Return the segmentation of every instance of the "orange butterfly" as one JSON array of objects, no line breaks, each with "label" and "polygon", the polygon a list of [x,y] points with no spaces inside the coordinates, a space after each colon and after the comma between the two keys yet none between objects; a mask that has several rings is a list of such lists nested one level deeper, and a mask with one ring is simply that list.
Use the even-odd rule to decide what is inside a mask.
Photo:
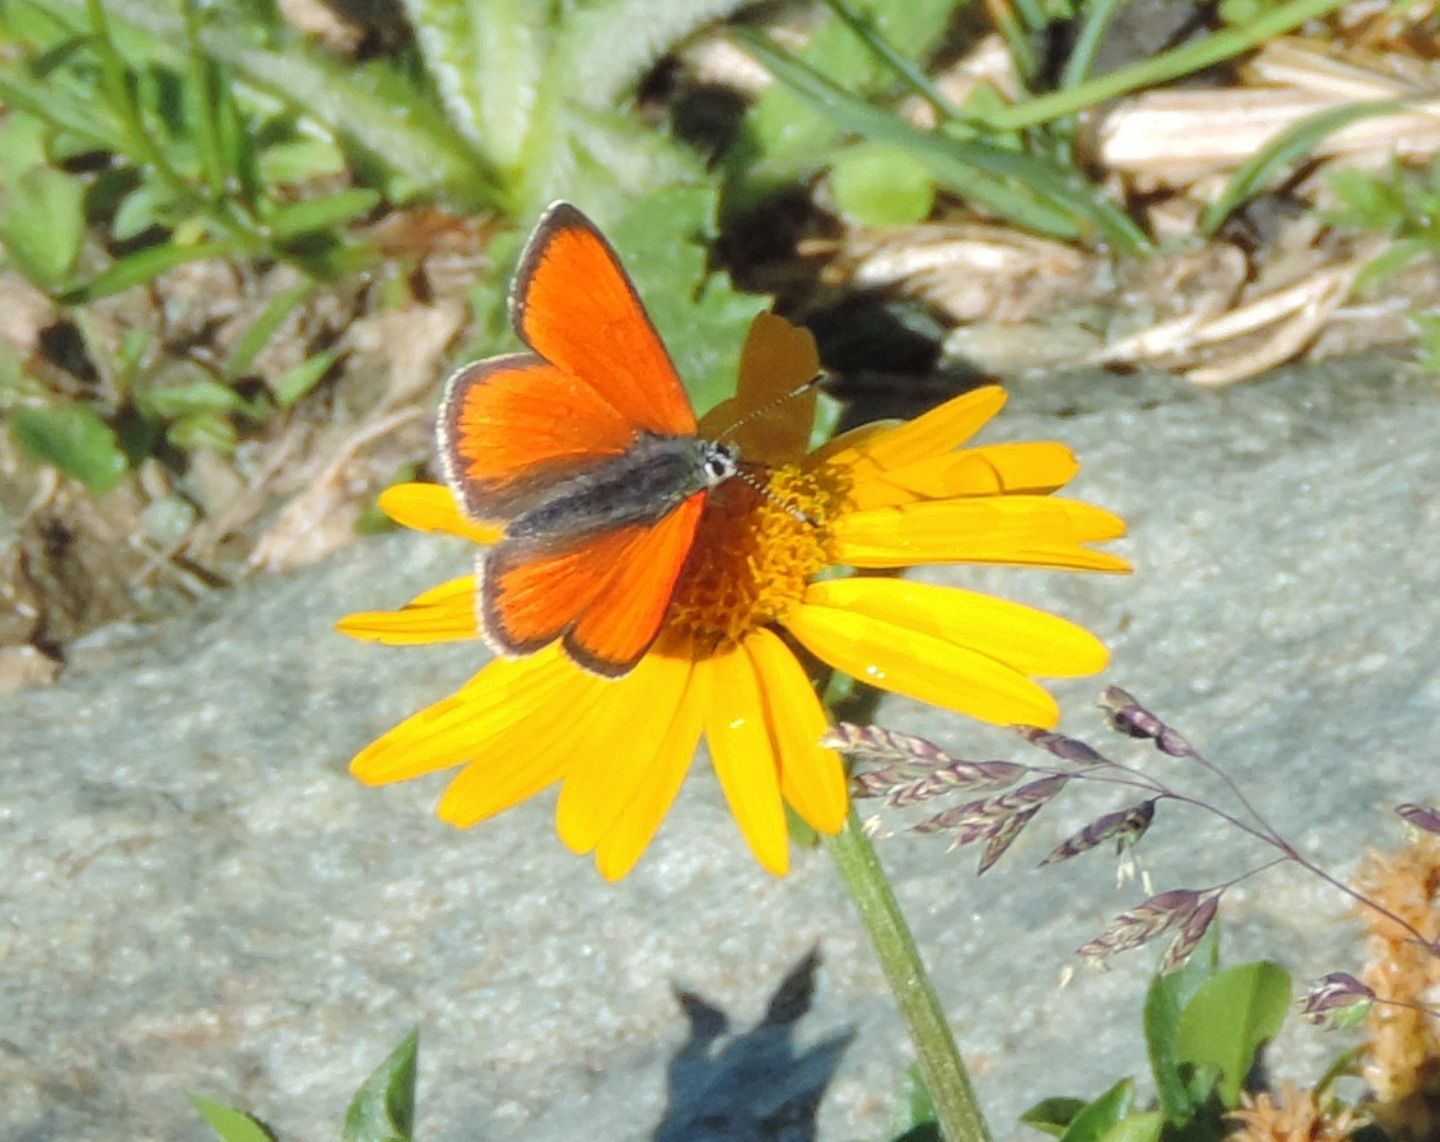
[{"label": "orange butterfly", "polygon": [[531,352],[489,358],[463,367],[448,380],[439,413],[438,442],[445,475],[465,512],[476,520],[505,523],[502,538],[485,555],[479,576],[479,616],[484,636],[500,653],[523,656],[561,639],[566,654],[586,670],[617,678],[632,669],[656,639],[695,536],[708,491],[740,470],[736,448],[698,438],[696,417],[674,367],[616,253],[587,217],[563,201],[544,212],[523,252],[509,299],[513,327]]}]

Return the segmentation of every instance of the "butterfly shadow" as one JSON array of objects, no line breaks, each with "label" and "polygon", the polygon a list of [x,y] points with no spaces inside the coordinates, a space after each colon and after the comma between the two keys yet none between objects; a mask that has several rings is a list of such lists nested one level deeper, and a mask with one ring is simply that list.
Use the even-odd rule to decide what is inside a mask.
[{"label": "butterfly shadow", "polygon": [[654,1131],[653,1142],[812,1142],[817,1137],[815,1118],[817,1107],[856,1031],[852,1029],[831,1036],[804,1050],[795,1045],[796,1025],[811,1009],[820,954],[813,949],[790,970],[775,990],[762,1021],[750,1030],[731,1035],[728,1015],[695,992],[676,987],[675,994],[690,1024],[690,1036],[668,1065],[669,1095],[665,1115]]}]

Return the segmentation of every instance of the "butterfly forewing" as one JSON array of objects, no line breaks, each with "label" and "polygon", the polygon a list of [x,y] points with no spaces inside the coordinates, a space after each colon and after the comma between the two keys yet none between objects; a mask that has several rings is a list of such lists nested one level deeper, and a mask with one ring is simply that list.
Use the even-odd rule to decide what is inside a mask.
[{"label": "butterfly forewing", "polygon": [[459,370],[447,381],[438,423],[439,450],[449,483],[460,491],[465,509],[474,517],[493,520],[510,518],[554,475],[573,471],[604,458],[622,455],[634,442],[636,432],[615,408],[584,383],[531,353],[482,360]]},{"label": "butterfly forewing", "polygon": [[697,428],[693,410],[668,355],[614,251],[586,217],[568,203],[558,203],[542,216],[521,260],[511,297],[512,317],[518,334],[538,355],[594,388],[633,426],[663,435],[691,435]]}]

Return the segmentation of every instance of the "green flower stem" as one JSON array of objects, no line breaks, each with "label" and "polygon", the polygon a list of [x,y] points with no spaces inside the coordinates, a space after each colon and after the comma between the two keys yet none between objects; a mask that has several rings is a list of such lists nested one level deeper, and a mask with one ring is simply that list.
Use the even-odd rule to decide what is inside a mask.
[{"label": "green flower stem", "polygon": [[946,1018],[890,884],[852,806],[845,828],[828,840],[828,849],[871,937],[890,986],[909,1029],[944,1138],[949,1142],[990,1142],[991,1137],[980,1110],[964,1064]]}]

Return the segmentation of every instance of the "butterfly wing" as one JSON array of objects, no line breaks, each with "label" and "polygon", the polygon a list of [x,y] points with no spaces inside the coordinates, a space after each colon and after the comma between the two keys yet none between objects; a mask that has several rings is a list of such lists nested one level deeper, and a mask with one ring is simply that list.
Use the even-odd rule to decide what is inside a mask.
[{"label": "butterfly wing", "polygon": [[533,354],[517,354],[484,360],[460,368],[446,383],[438,420],[438,448],[447,482],[459,492],[464,507],[473,518],[505,521],[532,504],[556,478],[593,464],[605,457],[621,455],[635,443],[635,429],[617,409],[583,381]]},{"label": "butterfly wing", "polygon": [[521,259],[511,296],[511,315],[519,336],[540,356],[593,389],[631,425],[661,435],[692,436],[697,428],[693,409],[664,346],[651,323],[632,284],[613,249],[587,217],[569,203],[555,203],[541,217]]},{"label": "butterfly wing", "polygon": [[567,654],[582,667],[604,676],[619,676],[629,671],[655,641],[693,541],[706,496],[697,492],[656,523],[621,527],[588,535],[564,546],[539,550],[518,540],[502,543],[487,554],[480,576],[480,617],[487,637],[501,652],[523,656],[563,637]]}]

